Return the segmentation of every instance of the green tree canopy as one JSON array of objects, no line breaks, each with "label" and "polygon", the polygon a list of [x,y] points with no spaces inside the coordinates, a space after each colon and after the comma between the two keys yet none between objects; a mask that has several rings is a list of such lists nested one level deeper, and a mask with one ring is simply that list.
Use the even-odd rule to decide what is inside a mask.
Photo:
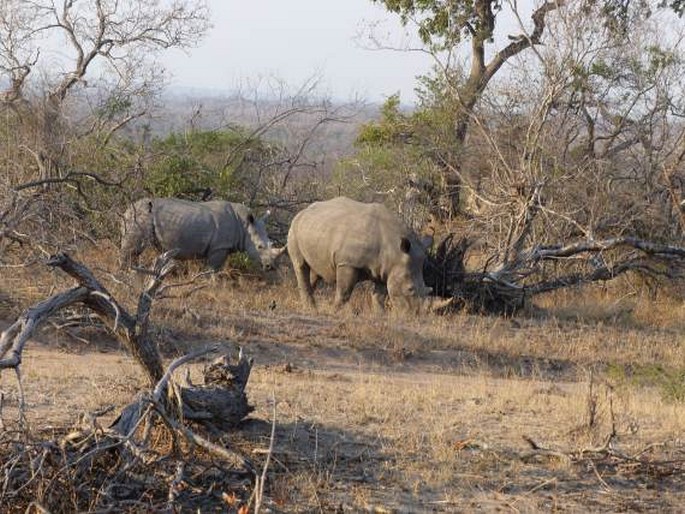
[{"label": "green tree canopy", "polygon": [[173,133],[163,138],[155,140],[152,145],[153,159],[146,182],[146,188],[156,196],[198,197],[210,192],[221,198],[240,200],[249,195],[244,190],[251,181],[250,174],[257,171],[262,163],[266,162],[273,151],[273,146],[257,138],[250,138],[246,130],[237,128],[232,130],[194,131],[183,133]]}]

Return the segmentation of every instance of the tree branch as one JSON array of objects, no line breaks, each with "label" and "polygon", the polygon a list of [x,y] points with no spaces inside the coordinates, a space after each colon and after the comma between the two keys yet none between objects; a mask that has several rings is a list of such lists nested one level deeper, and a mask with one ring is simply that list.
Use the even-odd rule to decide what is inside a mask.
[{"label": "tree branch", "polygon": [[483,74],[482,83],[483,88],[506,61],[524,50],[540,43],[546,24],[545,18],[547,14],[561,7],[565,4],[565,0],[552,0],[544,3],[531,15],[534,25],[533,32],[529,35],[523,35],[498,52],[487,66]]},{"label": "tree branch", "polygon": [[[111,295],[92,274],[89,269],[73,260],[66,253],[60,253],[50,258],[47,263],[49,266],[58,267],[78,281],[84,287],[99,294],[95,295],[90,294],[82,301],[92,309],[104,320],[110,323],[114,332],[127,344],[128,349],[144,369],[152,385],[156,384],[164,374],[160,356],[149,338],[147,331],[147,324],[141,329],[140,319],[133,318]],[[151,299],[142,308],[139,304],[138,314],[146,319],[151,307]]]},{"label": "tree branch", "polygon": [[17,368],[21,363],[22,353],[25,345],[39,324],[59,310],[74,303],[86,300],[91,292],[87,287],[79,286],[65,292],[57,294],[45,300],[26,310],[23,315],[0,335],[0,369]]},{"label": "tree branch", "polygon": [[633,237],[618,237],[601,240],[582,241],[563,246],[559,245],[551,246],[539,246],[530,251],[525,260],[533,261],[557,259],[570,257],[580,253],[605,251],[614,248],[625,246],[635,248],[649,255],[662,256],[676,256],[680,258],[685,258],[685,248],[671,245],[667,245],[644,240]]}]

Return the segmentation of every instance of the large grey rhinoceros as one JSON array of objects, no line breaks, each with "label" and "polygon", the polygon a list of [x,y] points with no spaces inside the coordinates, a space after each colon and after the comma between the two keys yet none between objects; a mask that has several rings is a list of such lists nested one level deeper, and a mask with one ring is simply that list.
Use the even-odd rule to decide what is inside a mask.
[{"label": "large grey rhinoceros", "polygon": [[265,229],[264,218],[256,219],[248,207],[242,204],[219,201],[195,202],[171,198],[145,198],[137,201],[128,208],[123,217],[120,262],[122,269],[136,264],[139,256],[146,247],[153,247],[163,251],[177,249],[177,259],[204,259],[214,271],[218,271],[223,265],[229,254],[238,251],[245,251],[251,259],[259,263],[266,269],[273,268],[275,259],[286,250],[273,248]]},{"label": "large grey rhinoceros", "polygon": [[288,252],[293,264],[302,301],[305,305],[314,306],[312,291],[319,278],[336,285],[335,305],[339,306],[347,302],[355,285],[360,281],[369,280],[374,282],[373,296],[376,306],[382,309],[388,292],[394,306],[415,311],[423,308],[436,309],[450,302],[434,302],[432,298],[425,298],[432,290],[424,284],[422,267],[425,259],[424,247],[407,227],[383,205],[375,203],[367,204],[342,197],[314,203],[297,214],[293,220],[288,235]]}]

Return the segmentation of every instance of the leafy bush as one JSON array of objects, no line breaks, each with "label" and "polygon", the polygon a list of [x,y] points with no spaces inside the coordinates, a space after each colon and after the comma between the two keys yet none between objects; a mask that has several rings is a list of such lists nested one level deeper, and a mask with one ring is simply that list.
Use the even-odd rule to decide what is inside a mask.
[{"label": "leafy bush", "polygon": [[440,169],[431,153],[432,149],[424,143],[431,129],[426,120],[428,116],[425,111],[406,113],[402,111],[398,94],[389,98],[381,108],[381,116],[378,121],[362,125],[355,143],[356,153],[351,157],[340,161],[332,176],[331,185],[333,195],[343,195],[364,201],[381,201],[397,209],[409,224],[417,228],[423,225],[436,207],[435,201],[440,189]]},{"label": "leafy bush", "polygon": [[641,387],[655,387],[659,389],[664,400],[676,403],[681,403],[685,401],[685,369],[679,368],[666,367],[659,364],[647,364],[643,365],[633,365],[629,366],[613,365],[609,365],[608,370],[608,376],[612,379],[620,384]]},{"label": "leafy bush", "polygon": [[173,196],[180,197],[196,195],[198,191],[210,190],[220,197],[224,198],[233,196],[240,190],[251,165],[256,161],[262,161],[269,156],[269,146],[256,139],[252,139],[242,130],[230,131],[194,131],[186,133],[173,133],[162,139],[154,140],[152,147],[152,159],[145,183],[146,187],[154,196]]}]

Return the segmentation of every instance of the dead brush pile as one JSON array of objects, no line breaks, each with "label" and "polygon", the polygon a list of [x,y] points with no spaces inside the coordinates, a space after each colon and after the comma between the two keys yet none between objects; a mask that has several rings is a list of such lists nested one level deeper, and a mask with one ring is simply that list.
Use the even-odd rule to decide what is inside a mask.
[{"label": "dead brush pile", "polygon": [[[18,422],[12,430],[3,430],[0,439],[0,471],[4,477],[0,490],[0,505],[12,505],[13,511],[69,512],[84,511],[175,512],[200,509],[225,511],[227,506],[237,509],[247,504],[259,507],[263,488],[252,464],[238,452],[228,448],[222,437],[254,409],[248,404],[245,390],[253,363],[241,351],[236,364],[226,355],[221,355],[203,369],[203,384],[194,385],[187,374],[183,382],[173,381],[174,372],[186,363],[217,350],[214,345],[175,359],[165,370],[158,348],[148,332],[151,304],[164,293],[163,279],[173,270],[172,251],[158,257],[147,286],[140,296],[135,315],[131,315],[102,285],[89,269],[64,254],[55,255],[48,260],[48,266],[58,268],[79,282],[77,286],[52,296],[29,308],[0,335],[0,369],[14,369],[18,383]],[[51,315],[75,304],[84,306],[96,313],[124,344],[144,371],[150,388],[142,391],[123,409],[109,426],[103,427],[97,420],[112,409],[84,415],[78,429],[31,432],[27,427],[21,368],[23,351],[36,329]],[[0,422],[2,418],[2,397],[0,393]],[[252,495],[246,493],[252,483]]]},{"label": "dead brush pile", "polygon": [[577,241],[569,244],[535,245],[522,249],[522,240],[515,250],[502,251],[503,256],[492,255],[486,259],[477,270],[467,270],[465,264],[466,256],[471,243],[467,238],[456,239],[454,233],[448,233],[428,256],[424,264],[424,278],[427,285],[432,287],[435,295],[445,298],[454,298],[453,307],[467,312],[512,315],[520,311],[537,295],[593,282],[606,283],[624,274],[629,274],[659,283],[660,287],[675,284],[682,285],[685,274],[685,248],[629,237],[618,237],[601,240]]},{"label": "dead brush pile", "polygon": [[0,490],[0,503],[7,513],[42,512],[218,512],[235,511],[251,502],[254,474],[248,470],[227,470],[225,463],[210,452],[180,439],[168,427],[158,424],[149,429],[147,445],[142,442],[138,433],[132,440],[108,441],[100,427],[85,431],[81,429],[72,431],[58,430],[27,431],[18,429],[4,431],[0,436],[0,472],[4,478]]},{"label": "dead brush pile", "polygon": [[428,253],[424,266],[424,279],[427,285],[432,287],[435,295],[444,298],[454,298],[453,308],[472,313],[486,313],[512,315],[525,306],[525,289],[502,280],[497,280],[485,272],[467,272],[465,265],[466,254],[471,242],[466,238],[456,239],[455,234],[451,233],[442,239],[433,252]]}]

